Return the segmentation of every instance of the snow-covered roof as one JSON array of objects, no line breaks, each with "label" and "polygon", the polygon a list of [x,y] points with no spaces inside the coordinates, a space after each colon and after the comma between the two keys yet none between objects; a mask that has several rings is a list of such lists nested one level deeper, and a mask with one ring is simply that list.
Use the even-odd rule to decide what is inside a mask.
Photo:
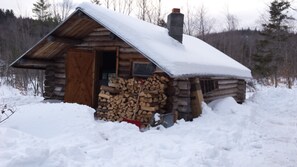
[{"label": "snow-covered roof", "polygon": [[251,71],[247,68],[233,59],[208,44],[197,38],[183,34],[183,43],[180,43],[168,35],[168,30],[153,24],[119,13],[110,10],[100,6],[85,2],[79,5],[77,9],[82,11],[86,14],[118,36],[145,56],[160,68],[172,77],[193,76],[227,76],[245,78],[251,78]]},{"label": "snow-covered roof", "polygon": [[[103,26],[116,35],[147,58],[170,76],[173,77],[194,77],[198,76],[217,77],[222,77],[251,78],[251,71],[244,66],[218,50],[208,44],[197,38],[183,34],[183,43],[180,43],[168,35],[168,29],[122,14],[113,11],[94,4],[85,2],[79,5],[74,13],[69,16],[66,20],[59,25],[36,44],[11,64],[14,67],[28,68],[45,69],[46,66],[45,61],[49,60],[61,52],[69,47],[69,45],[57,42],[50,42],[48,39],[51,35],[56,36],[63,36],[80,39],[85,36],[97,26],[97,23]],[[85,21],[83,25],[76,25],[75,29],[81,28],[81,26],[85,26],[83,31],[67,31],[67,28],[71,22],[75,21],[75,15],[80,13],[78,12],[83,12],[94,20]]]}]

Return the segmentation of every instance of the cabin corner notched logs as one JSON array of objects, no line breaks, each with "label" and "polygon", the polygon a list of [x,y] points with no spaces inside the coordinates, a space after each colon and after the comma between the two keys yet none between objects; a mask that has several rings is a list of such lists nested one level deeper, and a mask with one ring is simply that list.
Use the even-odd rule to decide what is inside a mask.
[{"label": "cabin corner notched logs", "polygon": [[45,98],[46,99],[52,99],[63,100],[64,98],[66,81],[65,66],[65,56],[53,60],[55,61],[51,65],[47,65],[45,72],[44,91],[45,91],[43,95]]},{"label": "cabin corner notched logs", "polygon": [[165,112],[164,107],[165,109],[167,98],[165,92],[169,79],[162,75],[154,75],[146,79],[137,79],[133,78],[129,79],[117,78],[111,79],[108,86],[101,86],[98,101],[98,108],[95,116],[100,119],[104,120],[115,121],[122,121],[126,119],[139,121],[145,124],[149,124],[152,116],[156,112]]},{"label": "cabin corner notched logs", "polygon": [[190,79],[186,78],[177,78],[179,79],[174,79],[169,82],[169,88],[168,93],[169,97],[168,102],[168,111],[174,113],[178,116],[178,119],[184,119],[185,121],[189,121],[198,116],[198,115],[193,112],[194,111],[193,109],[201,106],[191,106],[191,84]]}]

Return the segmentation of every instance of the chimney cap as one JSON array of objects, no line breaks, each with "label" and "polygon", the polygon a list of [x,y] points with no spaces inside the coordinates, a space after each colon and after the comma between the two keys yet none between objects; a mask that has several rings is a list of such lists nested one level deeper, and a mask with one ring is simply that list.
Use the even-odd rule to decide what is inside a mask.
[{"label": "chimney cap", "polygon": [[180,13],[180,8],[173,8],[172,11],[172,13]]}]

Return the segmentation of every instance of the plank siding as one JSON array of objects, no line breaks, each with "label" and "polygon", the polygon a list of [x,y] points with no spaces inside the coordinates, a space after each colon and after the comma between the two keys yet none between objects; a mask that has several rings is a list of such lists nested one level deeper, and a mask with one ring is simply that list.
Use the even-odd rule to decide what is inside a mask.
[{"label": "plank siding", "polygon": [[82,50],[72,49],[67,51],[66,76],[66,81],[67,81],[65,89],[65,94],[64,101],[66,102],[82,104],[87,105],[91,107],[96,107],[94,104],[94,96],[95,96],[94,92],[95,72],[94,74],[95,68],[95,52],[86,50]]}]

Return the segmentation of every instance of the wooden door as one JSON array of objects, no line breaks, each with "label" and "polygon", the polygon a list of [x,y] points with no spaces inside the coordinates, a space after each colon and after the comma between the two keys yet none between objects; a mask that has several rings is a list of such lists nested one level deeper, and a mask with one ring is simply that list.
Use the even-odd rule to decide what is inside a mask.
[{"label": "wooden door", "polygon": [[66,65],[66,89],[64,99],[65,102],[84,104],[89,106],[94,107],[94,97],[95,69],[95,51],[72,49],[67,52]]}]

